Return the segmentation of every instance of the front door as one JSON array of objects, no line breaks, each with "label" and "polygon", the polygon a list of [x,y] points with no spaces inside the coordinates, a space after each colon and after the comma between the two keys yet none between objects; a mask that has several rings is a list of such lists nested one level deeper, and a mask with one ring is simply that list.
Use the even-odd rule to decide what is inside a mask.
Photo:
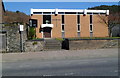
[{"label": "front door", "polygon": [[51,38],[51,27],[45,27],[44,26],[43,31],[44,38]]}]

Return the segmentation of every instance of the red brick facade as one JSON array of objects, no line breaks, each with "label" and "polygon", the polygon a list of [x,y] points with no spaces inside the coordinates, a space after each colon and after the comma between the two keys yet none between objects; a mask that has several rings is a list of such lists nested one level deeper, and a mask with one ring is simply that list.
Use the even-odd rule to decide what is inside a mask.
[{"label": "red brick facade", "polygon": [[[64,14],[64,36],[65,38],[78,37],[89,37],[91,36],[90,33],[90,14],[85,15],[81,14],[80,15],[80,31],[79,31],[78,31],[77,22],[77,14]],[[93,31],[91,32],[92,34],[92,37],[108,37],[108,27],[100,17],[101,16],[105,18],[107,22],[108,15],[107,17],[106,14],[92,14],[92,29]],[[62,14],[56,14],[58,15],[52,14],[51,15],[51,24],[53,24],[53,26],[51,30],[51,38],[62,38]],[[31,17],[31,19],[37,19],[38,24],[37,22],[36,33],[36,37],[39,38],[44,38],[43,33],[45,32],[41,31],[40,30],[41,26],[43,23],[43,16],[42,14],[38,15],[40,14],[33,14]],[[79,32],[79,34],[78,35],[78,32]],[[81,36],[77,36],[79,35],[80,35]]]}]

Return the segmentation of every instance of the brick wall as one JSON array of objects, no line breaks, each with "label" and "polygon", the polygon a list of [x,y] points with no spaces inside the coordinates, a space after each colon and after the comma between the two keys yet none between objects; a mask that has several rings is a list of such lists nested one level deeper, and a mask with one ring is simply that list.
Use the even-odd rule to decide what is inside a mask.
[{"label": "brick wall", "polygon": [[37,23],[38,21],[37,25],[38,24],[36,28],[36,37],[38,38],[42,38],[42,33],[40,31],[40,27],[43,22],[42,19],[43,21],[42,17],[44,16],[40,15],[34,15],[30,18],[33,19],[37,19],[38,20]]},{"label": "brick wall", "polygon": [[[77,15],[64,15],[65,25],[65,36],[66,38],[73,37],[78,37],[77,34]],[[102,21],[98,15],[93,15],[93,37],[108,37],[108,26],[103,22],[105,21]],[[59,15],[55,16],[56,15],[51,15],[52,22],[51,22],[53,25],[52,31],[51,35],[52,33],[52,38],[61,38],[62,36],[61,27],[61,23],[62,19],[60,18],[63,16]],[[80,27],[81,25],[80,29],[81,27],[80,31],[81,29],[80,33],[80,37],[90,37],[90,15],[85,15],[87,16],[80,15]],[[31,19],[37,19],[38,21],[38,25],[36,29],[36,37],[38,38],[42,38],[42,32],[40,32],[40,27],[42,23],[43,19],[43,17],[42,19],[43,15],[33,15],[32,14]],[[108,16],[104,15],[100,15],[103,17],[107,20]],[[56,23],[55,19],[59,19]]]},{"label": "brick wall", "polygon": [[[52,15],[52,23],[54,26],[52,30],[52,38],[60,38],[62,36],[61,31],[61,23],[62,19],[61,21],[61,15],[56,15],[58,16]],[[57,22],[56,20],[57,18]]]}]

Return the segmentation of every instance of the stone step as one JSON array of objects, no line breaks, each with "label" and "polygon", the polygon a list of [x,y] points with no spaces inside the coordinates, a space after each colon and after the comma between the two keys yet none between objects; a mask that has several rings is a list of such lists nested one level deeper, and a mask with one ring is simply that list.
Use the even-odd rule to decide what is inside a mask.
[{"label": "stone step", "polygon": [[62,48],[58,47],[44,47],[45,51],[47,49],[59,50]]},{"label": "stone step", "polygon": [[44,50],[48,50],[46,51],[51,50],[61,50],[61,43],[58,41],[54,39],[45,39],[45,41]]},{"label": "stone step", "polygon": [[62,46],[54,45],[52,46],[48,45],[44,46],[47,47],[54,47],[52,48],[56,47],[60,47]]},{"label": "stone step", "polygon": [[60,43],[45,43],[45,45],[60,45]]},{"label": "stone step", "polygon": [[46,44],[44,45],[50,45],[53,46],[51,45],[55,46],[53,45],[61,46],[61,44],[51,43]]},{"label": "stone step", "polygon": [[44,47],[44,49],[54,49],[52,50],[62,49],[59,47]]}]

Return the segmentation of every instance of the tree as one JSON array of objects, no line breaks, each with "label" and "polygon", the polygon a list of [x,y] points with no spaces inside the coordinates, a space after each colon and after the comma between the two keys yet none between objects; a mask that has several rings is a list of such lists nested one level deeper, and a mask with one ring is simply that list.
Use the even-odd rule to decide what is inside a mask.
[{"label": "tree", "polygon": [[98,15],[100,17],[101,21],[99,22],[105,23],[108,27],[109,31],[109,35],[111,38],[112,34],[112,28],[116,26],[120,26],[117,24],[120,24],[120,5],[114,5],[110,6],[106,5],[100,5],[102,6],[91,7],[93,8],[89,8],[87,9],[100,10],[109,10],[110,11],[110,15],[109,16],[105,18],[104,16]]},{"label": "tree", "polygon": [[21,12],[17,10],[16,13],[17,13]]},{"label": "tree", "polygon": [[117,13],[113,14],[115,15],[111,14],[107,17],[100,15],[98,15],[101,20],[100,22],[103,23],[107,24],[105,25],[108,26],[109,33],[109,37],[113,36],[112,35],[112,28],[115,26],[117,26],[117,24],[120,24],[119,15],[119,13]]}]

